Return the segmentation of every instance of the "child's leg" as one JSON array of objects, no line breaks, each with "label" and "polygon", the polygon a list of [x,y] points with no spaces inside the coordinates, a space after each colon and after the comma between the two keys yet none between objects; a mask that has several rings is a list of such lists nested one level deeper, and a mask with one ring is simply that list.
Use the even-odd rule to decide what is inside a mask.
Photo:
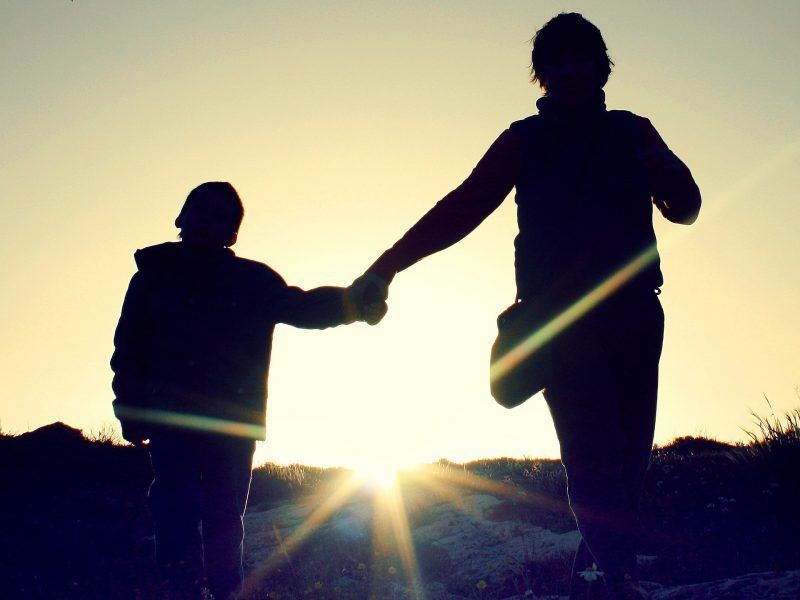
[{"label": "child's leg", "polygon": [[206,570],[210,588],[216,599],[225,600],[239,590],[243,580],[242,553],[244,532],[243,519],[250,487],[252,468],[252,460],[255,444],[253,440],[220,436],[209,436],[205,451],[202,482],[203,494],[202,520]]},{"label": "child's leg", "polygon": [[156,561],[161,579],[179,593],[189,593],[200,588],[203,577],[202,546],[199,528],[200,520],[200,473],[195,446],[190,438],[179,432],[166,432],[152,438],[149,447],[154,476],[148,495],[148,501],[155,528]]}]

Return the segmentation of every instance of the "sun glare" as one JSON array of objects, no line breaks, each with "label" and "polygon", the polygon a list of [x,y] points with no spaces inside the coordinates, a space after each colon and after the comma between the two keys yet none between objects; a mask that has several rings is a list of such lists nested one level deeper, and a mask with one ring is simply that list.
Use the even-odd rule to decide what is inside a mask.
[{"label": "sun glare", "polygon": [[377,465],[376,464],[359,466],[354,469],[354,476],[357,481],[363,485],[380,489],[389,489],[395,487],[397,483],[398,469],[395,467],[387,465]]},{"label": "sun glare", "polygon": [[[408,597],[420,600],[424,598],[423,587],[404,496],[407,486],[427,488],[433,493],[451,501],[457,507],[461,505],[460,489],[473,489],[521,500],[520,492],[514,488],[456,468],[443,469],[387,460],[379,460],[374,456],[372,461],[362,463],[351,470],[343,471],[329,493],[319,496],[313,501],[316,505],[304,521],[282,540],[278,547],[249,574],[244,584],[244,596],[254,595],[264,586],[272,573],[286,563],[326,522],[335,517],[340,508],[350,502],[364,502],[366,497],[358,492],[369,487],[375,492],[366,495],[367,501],[372,503],[373,521],[373,539],[376,557],[387,548],[399,558],[407,583]],[[537,506],[549,506],[539,498],[526,495],[524,499]]]}]

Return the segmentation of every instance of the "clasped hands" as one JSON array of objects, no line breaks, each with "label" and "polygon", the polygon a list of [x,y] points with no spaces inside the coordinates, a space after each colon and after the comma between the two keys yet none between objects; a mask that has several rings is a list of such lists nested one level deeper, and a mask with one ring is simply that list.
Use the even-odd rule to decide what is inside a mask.
[{"label": "clasped hands", "polygon": [[381,321],[388,310],[386,301],[388,297],[388,282],[380,276],[370,272],[366,272],[355,280],[348,289],[348,297],[355,307],[359,318],[371,325],[375,325]]}]

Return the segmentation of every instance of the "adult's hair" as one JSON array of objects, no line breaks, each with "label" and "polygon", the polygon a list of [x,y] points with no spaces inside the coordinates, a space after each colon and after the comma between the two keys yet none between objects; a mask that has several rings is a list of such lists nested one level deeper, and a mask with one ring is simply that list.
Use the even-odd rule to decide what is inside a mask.
[{"label": "adult's hair", "polygon": [[229,238],[235,241],[235,237],[241,224],[244,214],[244,209],[243,204],[235,188],[228,182],[207,182],[201,184],[193,189],[187,197],[176,220],[176,226],[181,227],[182,216],[190,205],[194,202],[202,195],[213,195],[222,199],[230,206],[232,218],[230,223]]},{"label": "adult's hair", "polygon": [[532,41],[531,66],[532,82],[536,82],[547,92],[548,69],[567,57],[589,60],[595,64],[598,81],[601,88],[607,83],[613,64],[600,31],[597,27],[580,14],[574,13],[561,13],[553,18],[537,31]]}]

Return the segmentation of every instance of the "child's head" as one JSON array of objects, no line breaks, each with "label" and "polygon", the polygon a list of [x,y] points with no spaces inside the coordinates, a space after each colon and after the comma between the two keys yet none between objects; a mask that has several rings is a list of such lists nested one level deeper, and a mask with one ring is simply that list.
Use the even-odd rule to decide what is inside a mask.
[{"label": "child's head", "polygon": [[190,192],[175,222],[176,227],[181,230],[179,236],[185,242],[193,245],[207,247],[229,247],[235,243],[244,212],[241,200],[234,187],[229,182],[207,182],[198,186]]}]

